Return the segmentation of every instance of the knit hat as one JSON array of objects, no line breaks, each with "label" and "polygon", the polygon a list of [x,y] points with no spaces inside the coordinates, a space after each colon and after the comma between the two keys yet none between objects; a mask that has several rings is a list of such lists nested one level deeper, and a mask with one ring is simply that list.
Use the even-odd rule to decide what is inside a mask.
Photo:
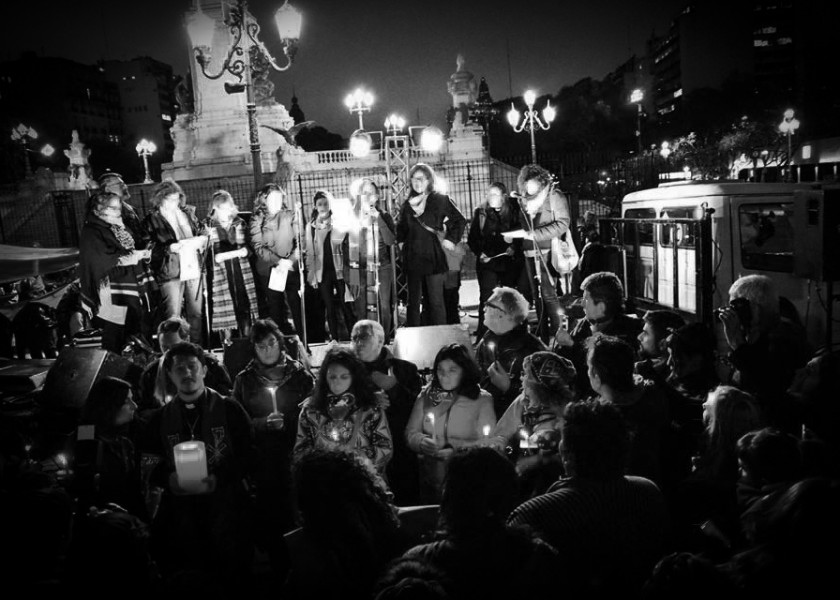
[{"label": "knit hat", "polygon": [[569,387],[576,378],[576,369],[571,361],[552,352],[546,351],[539,351],[532,354],[525,359],[524,368],[529,370],[530,375],[545,388],[551,392],[561,391]]}]

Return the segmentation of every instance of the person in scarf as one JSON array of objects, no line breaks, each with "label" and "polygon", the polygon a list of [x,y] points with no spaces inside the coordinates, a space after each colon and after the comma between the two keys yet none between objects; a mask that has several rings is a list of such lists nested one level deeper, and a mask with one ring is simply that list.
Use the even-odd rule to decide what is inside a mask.
[{"label": "person in scarf", "polygon": [[314,208],[307,228],[306,241],[306,254],[307,282],[313,288],[319,290],[322,303],[326,311],[329,334],[333,341],[349,339],[349,332],[356,319],[345,301],[346,286],[344,277],[349,244],[347,232],[341,231],[335,226],[331,206],[334,201],[332,194],[325,190],[318,190],[314,197]]},{"label": "person in scarf", "polygon": [[271,319],[257,320],[251,329],[250,340],[255,358],[237,375],[234,383],[233,398],[243,406],[251,419],[257,446],[261,453],[261,461],[254,475],[257,517],[261,525],[259,532],[262,544],[270,558],[278,583],[282,583],[288,564],[288,558],[282,536],[295,527],[295,517],[292,500],[291,468],[293,447],[295,443],[300,405],[313,391],[314,377],[303,365],[289,356],[284,349],[284,337],[279,328]]},{"label": "person in scarf", "polygon": [[507,453],[516,464],[516,470],[520,479],[520,496],[523,501],[542,493],[563,473],[562,465],[557,454],[563,413],[566,406],[575,399],[574,383],[576,375],[575,368],[569,360],[547,351],[538,351],[524,358],[521,393],[507,409],[497,423],[489,441],[490,446],[503,453]]},{"label": "person in scarf", "polygon": [[[160,355],[154,357],[146,366],[141,374],[137,399],[138,411],[142,419],[148,416],[155,410],[170,402],[177,392],[163,365],[165,354],[171,347],[180,342],[189,341],[189,324],[181,317],[172,317],[161,322],[157,329],[157,339],[160,351]],[[214,390],[223,396],[229,396],[232,389],[231,378],[226,368],[212,352],[205,352],[207,371],[205,386]]]},{"label": "person in scarf", "polygon": [[527,321],[529,310],[528,302],[520,292],[510,287],[497,287],[484,304],[485,322],[488,330],[481,339],[476,349],[476,358],[483,376],[481,386],[493,396],[496,415],[502,415],[511,403],[519,396],[522,389],[522,368],[525,358],[535,352],[547,350],[546,346],[535,336],[529,332]]},{"label": "person in scarf", "polygon": [[224,345],[230,345],[233,329],[237,330],[240,337],[248,336],[251,324],[256,319],[257,311],[256,290],[251,266],[248,259],[250,252],[246,238],[246,225],[231,194],[224,190],[218,190],[213,195],[211,202],[211,210],[205,226],[209,236],[210,250],[207,256],[207,270],[211,273],[212,293],[210,308],[211,329],[222,333]]},{"label": "person in scarf", "polygon": [[[186,197],[180,186],[173,179],[166,179],[154,187],[153,199],[154,209],[146,215],[143,224],[152,241],[152,253],[151,268],[160,287],[162,299],[162,312],[161,319],[182,315],[182,308],[190,327],[190,339],[195,343],[200,343],[202,338],[203,284],[203,277],[197,276],[193,278],[182,280],[181,250],[186,240],[198,236],[202,233],[200,225],[195,215],[195,207],[186,204]],[[203,252],[204,245],[195,249]]]},{"label": "person in scarf", "polygon": [[[162,490],[159,510],[152,524],[152,542],[154,555],[164,579],[183,571],[197,572],[208,581],[221,585],[227,594],[246,592],[253,560],[253,533],[250,500],[244,481],[254,470],[257,457],[250,418],[241,404],[218,394],[204,385],[207,370],[203,348],[189,342],[180,342],[167,351],[163,365],[177,391],[175,398],[153,415],[148,424],[142,447],[144,454],[157,458],[157,464],[151,475],[150,484]],[[205,443],[208,476],[198,489],[185,490],[179,482],[175,466],[174,446],[191,439]]]},{"label": "person in scarf", "polygon": [[[557,292],[558,275],[551,263],[551,240],[565,234],[569,229],[570,215],[567,197],[555,187],[551,173],[539,165],[530,164],[522,167],[517,178],[518,196],[520,200],[519,229],[507,232],[504,236],[505,241],[510,242],[521,237],[526,269],[522,275],[527,279],[517,287],[530,290],[531,300],[535,303],[539,320],[537,335],[546,343],[560,327],[560,304]],[[538,263],[539,271],[535,268]]]},{"label": "person in scarf", "polygon": [[150,256],[150,251],[136,248],[134,239],[122,220],[122,202],[119,196],[109,192],[96,192],[89,201],[87,217],[80,236],[79,253],[79,265],[82,305],[94,325],[102,330],[102,347],[113,352],[121,353],[130,335],[141,332],[144,312],[152,310],[152,293],[157,289],[147,262]]},{"label": "person in scarf", "polygon": [[349,347],[335,345],[328,350],[320,367],[317,382],[312,394],[303,404],[299,418],[294,454],[300,455],[313,448],[331,449],[338,448],[354,451],[371,462],[379,473],[383,472],[393,453],[393,441],[383,403],[365,366]]},{"label": "person in scarf", "polygon": [[496,422],[492,396],[480,387],[479,383],[481,378],[478,366],[463,344],[452,343],[441,348],[435,357],[432,381],[422,389],[415,402],[405,430],[405,434],[408,445],[420,458],[420,499],[423,504],[439,503],[447,460],[456,449],[485,444]]},{"label": "person in scarf", "polygon": [[[364,279],[372,270],[372,263],[376,263],[378,282],[378,320],[386,333],[386,340],[390,335],[392,325],[394,274],[392,258],[392,251],[395,241],[395,226],[392,216],[379,206],[380,188],[372,178],[366,177],[353,182],[350,190],[354,216],[358,219],[359,227],[349,230],[348,260],[345,278],[355,297],[355,313],[357,318],[364,319],[371,315],[368,308],[371,282]],[[366,262],[366,270],[362,271],[363,258]],[[367,294],[362,290],[367,288]]]},{"label": "person in scarf", "polygon": [[[407,201],[402,204],[397,226],[397,240],[401,249],[402,268],[405,274],[408,288],[407,327],[421,326],[420,311],[421,301],[429,315],[428,325],[446,325],[447,317],[444,296],[444,286],[449,268],[446,252],[457,252],[456,247],[461,240],[467,221],[449,197],[435,191],[435,175],[430,166],[418,162],[410,171],[411,190]],[[445,236],[439,240],[445,229]]]},{"label": "person in scarf", "polygon": [[[416,366],[411,362],[394,357],[391,351],[384,345],[385,331],[381,323],[371,320],[359,320],[353,327],[351,338],[355,353],[362,360],[374,383],[387,397],[386,414],[391,432],[404,432],[412,409],[423,382]],[[419,480],[417,456],[408,446],[404,436],[398,435],[393,438],[394,446],[393,457],[386,468],[386,476],[398,506],[411,506],[419,503]]]},{"label": "person in scarf", "polygon": [[518,210],[507,192],[507,188],[503,183],[495,182],[488,187],[486,201],[476,208],[471,221],[467,242],[470,249],[476,257],[476,268],[479,286],[479,315],[476,337],[479,341],[486,331],[485,320],[485,304],[495,289],[500,286],[515,286],[522,270],[522,257],[519,240],[505,241],[501,233],[518,228]]}]

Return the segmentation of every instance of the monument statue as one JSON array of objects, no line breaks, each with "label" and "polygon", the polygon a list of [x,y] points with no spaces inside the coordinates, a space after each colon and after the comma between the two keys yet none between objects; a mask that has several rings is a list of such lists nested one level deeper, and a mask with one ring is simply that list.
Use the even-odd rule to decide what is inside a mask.
[{"label": "monument statue", "polygon": [[448,82],[447,88],[453,100],[452,106],[447,115],[447,120],[451,122],[451,130],[459,130],[469,123],[469,114],[468,109],[475,103],[477,92],[477,86],[474,75],[464,68],[464,56],[458,53],[456,61],[456,72],[451,75]]},{"label": "monument statue", "polygon": [[88,158],[91,154],[91,150],[82,142],[80,141],[78,131],[74,129],[72,132],[72,137],[69,149],[65,149],[64,153],[68,158],[70,162],[68,168],[68,177],[70,189],[87,189],[91,176],[91,169]]}]

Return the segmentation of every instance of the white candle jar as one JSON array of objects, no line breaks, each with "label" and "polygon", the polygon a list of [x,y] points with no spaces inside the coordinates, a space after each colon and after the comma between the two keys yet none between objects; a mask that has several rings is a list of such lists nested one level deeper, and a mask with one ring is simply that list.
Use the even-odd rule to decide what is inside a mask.
[{"label": "white candle jar", "polygon": [[203,480],[208,477],[205,447],[204,442],[192,440],[177,444],[174,448],[174,457],[179,486],[186,491],[196,492],[200,491],[203,485]]}]

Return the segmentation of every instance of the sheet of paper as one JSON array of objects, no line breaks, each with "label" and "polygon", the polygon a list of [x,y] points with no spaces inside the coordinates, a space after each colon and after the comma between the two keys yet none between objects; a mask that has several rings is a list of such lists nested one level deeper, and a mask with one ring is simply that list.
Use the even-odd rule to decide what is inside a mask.
[{"label": "sheet of paper", "polygon": [[276,291],[285,291],[287,279],[288,271],[287,261],[281,261],[281,263],[272,268],[269,281],[269,289]]},{"label": "sheet of paper", "polygon": [[179,241],[180,247],[179,253],[180,267],[180,281],[186,281],[195,279],[200,277],[201,273],[199,258],[199,252],[204,246],[207,239],[201,236],[191,238],[187,238]]}]

